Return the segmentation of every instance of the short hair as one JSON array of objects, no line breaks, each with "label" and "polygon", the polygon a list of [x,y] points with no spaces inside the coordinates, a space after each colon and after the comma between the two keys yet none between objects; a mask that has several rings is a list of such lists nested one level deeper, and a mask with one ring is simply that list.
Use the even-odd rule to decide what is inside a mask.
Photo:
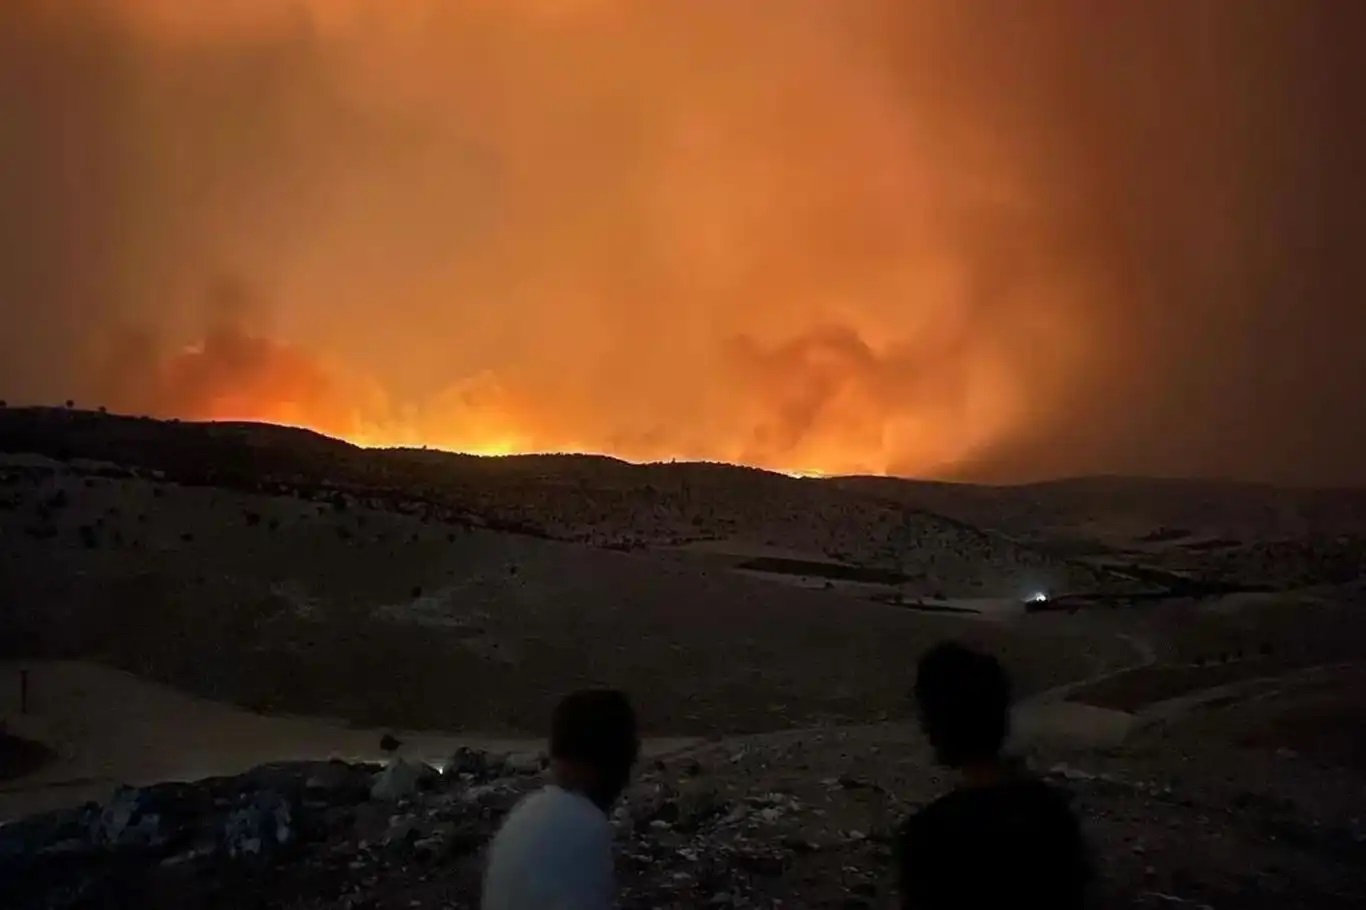
[{"label": "short hair", "polygon": [[635,762],[639,749],[639,740],[635,713],[627,696],[618,690],[596,689],[575,692],[562,699],[553,712],[550,751],[553,758],[585,764],[607,772],[625,772]]},{"label": "short hair", "polygon": [[958,643],[944,642],[930,649],[920,658],[915,686],[915,697],[924,727],[942,762],[955,766],[974,759],[994,758],[999,752],[1008,733],[1011,687],[1007,673],[995,657],[972,650]]}]

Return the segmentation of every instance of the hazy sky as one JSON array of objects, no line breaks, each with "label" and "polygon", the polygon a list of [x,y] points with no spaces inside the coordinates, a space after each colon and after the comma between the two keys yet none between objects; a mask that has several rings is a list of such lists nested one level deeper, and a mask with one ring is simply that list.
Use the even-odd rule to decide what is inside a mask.
[{"label": "hazy sky", "polygon": [[4,0],[0,17],[0,393],[13,402],[77,401],[169,416],[280,419],[371,442],[412,442],[489,451],[568,448],[643,458],[714,458],[769,466],[1011,480],[1080,473],[1196,474],[1323,483],[1366,482],[1366,150],[1357,85],[1366,83],[1366,18],[1357,3],[1322,2],[819,0]]}]

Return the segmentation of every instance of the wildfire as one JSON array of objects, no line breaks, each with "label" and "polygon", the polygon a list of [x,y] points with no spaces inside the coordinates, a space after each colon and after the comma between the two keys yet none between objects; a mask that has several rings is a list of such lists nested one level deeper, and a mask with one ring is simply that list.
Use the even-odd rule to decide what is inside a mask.
[{"label": "wildfire", "polygon": [[[789,2],[781,15],[761,3],[652,4],[580,0],[480,2],[102,0],[103,21],[90,35],[118,50],[89,57],[75,18],[52,13],[53,34],[71,32],[73,60],[132,60],[108,82],[108,113],[83,120],[98,148],[84,172],[107,182],[108,238],[64,298],[124,292],[117,306],[159,341],[110,362],[98,381],[111,407],[185,418],[258,420],[302,426],[368,446],[422,446],[483,454],[592,451],[635,461],[706,460],[757,466],[803,476],[852,473],[945,474],[1027,425],[1037,402],[1056,399],[1084,353],[1077,315],[1090,289],[1040,217],[1047,198],[991,118],[964,115],[985,101],[940,74],[959,63],[958,50],[926,37],[911,54],[889,36],[977,33],[929,4]],[[244,290],[202,312],[197,295],[222,272]],[[86,147],[63,134],[63,151]]]}]

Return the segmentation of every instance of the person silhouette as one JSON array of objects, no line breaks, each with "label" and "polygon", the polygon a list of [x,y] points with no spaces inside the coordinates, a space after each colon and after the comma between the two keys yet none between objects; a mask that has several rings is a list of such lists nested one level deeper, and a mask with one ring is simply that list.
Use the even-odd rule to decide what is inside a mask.
[{"label": "person silhouette", "polygon": [[482,907],[486,910],[608,910],[614,905],[616,893],[612,847],[612,828],[607,815],[627,783],[640,748],[634,710],[624,693],[612,690],[584,690],[565,697],[554,710],[550,746],[553,783],[522,800],[508,816],[490,846],[483,884]]},{"label": "person silhouette", "polygon": [[1001,753],[1009,730],[1010,681],[999,660],[956,643],[941,643],[924,654],[919,662],[914,694],[920,722],[939,763],[960,772],[957,787],[907,819],[901,833],[899,864],[902,907],[920,910],[1021,906],[1068,910],[1086,906],[1091,870],[1079,828],[1063,794],[1027,773]]}]

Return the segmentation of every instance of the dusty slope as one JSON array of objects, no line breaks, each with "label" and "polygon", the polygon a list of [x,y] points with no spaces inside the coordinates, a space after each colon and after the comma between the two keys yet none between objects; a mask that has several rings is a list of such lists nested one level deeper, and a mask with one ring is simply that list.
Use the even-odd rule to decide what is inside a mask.
[{"label": "dusty slope", "polygon": [[1280,590],[1352,583],[1366,577],[1366,490],[1291,488],[1197,480],[1090,478],[1008,487],[977,486],[862,477],[833,480],[843,490],[878,496],[915,508],[936,512],[1004,536],[1036,550],[1113,569],[1147,569],[1233,586],[1257,586]]},{"label": "dusty slope", "polygon": [[12,459],[4,472],[0,588],[9,654],[94,657],[197,693],[264,709],[340,716],[371,724],[487,732],[536,730],[557,693],[588,683],[619,684],[642,694],[651,728],[669,733],[771,729],[817,721],[870,721],[902,710],[915,654],[940,637],[956,635],[991,646],[1014,665],[1024,690],[1043,688],[1129,659],[1130,649],[1112,638],[1093,643],[1060,621],[1032,623],[1026,628],[921,614],[831,590],[797,590],[675,554],[616,551],[461,525],[330,494],[325,502],[120,476],[101,476],[33,459]]}]

